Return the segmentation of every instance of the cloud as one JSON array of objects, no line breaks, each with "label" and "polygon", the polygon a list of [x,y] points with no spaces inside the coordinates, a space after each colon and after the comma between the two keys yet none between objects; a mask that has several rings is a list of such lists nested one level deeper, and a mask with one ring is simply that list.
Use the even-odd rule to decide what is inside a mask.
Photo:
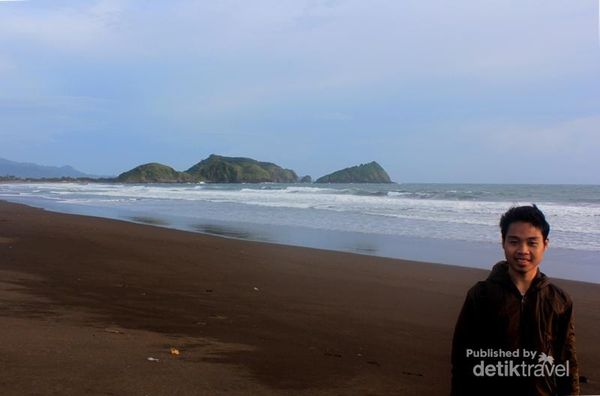
[{"label": "cloud", "polygon": [[106,117],[108,103],[97,98],[81,97],[55,96],[47,97],[37,96],[39,97],[0,97],[0,116],[3,126],[0,130],[0,137],[8,142],[37,142],[53,140],[77,131],[77,133],[84,134],[103,124],[97,121],[92,125],[87,121],[90,117],[99,118]]},{"label": "cloud", "polygon": [[126,2],[103,0],[76,6],[67,6],[63,4],[48,7],[42,2],[33,2],[26,8],[13,9],[12,12],[0,15],[0,34],[6,39],[23,41],[39,45],[41,50],[45,48],[74,53],[92,54],[96,51],[101,50],[111,42],[117,42],[117,29],[121,16],[120,12]]},{"label": "cloud", "polygon": [[[391,159],[401,150],[427,169],[428,165],[421,153],[425,150],[443,161],[450,146],[457,154],[473,152],[468,163],[476,163],[478,151],[494,156],[509,151],[525,155],[527,150],[519,146],[525,138],[545,153],[582,153],[591,159],[589,146],[598,147],[592,131],[598,119],[580,115],[593,113],[598,96],[600,53],[597,47],[597,22],[594,2],[535,1],[415,0],[261,0],[246,2],[237,0],[148,2],[140,0],[36,0],[14,7],[3,7],[0,16],[0,91],[2,95],[0,112],[5,148],[11,144],[3,126],[11,125],[13,139],[41,136],[57,139],[98,130],[109,122],[114,135],[154,138],[168,131],[174,153],[176,141],[201,147],[207,140],[199,130],[215,135],[238,136],[277,138],[287,148],[303,137],[316,157],[320,148],[343,142],[346,148],[337,150],[339,156],[389,152]],[[222,145],[243,153],[246,146],[233,138]],[[540,121],[540,115],[552,114],[552,120]]]},{"label": "cloud", "polygon": [[509,125],[480,127],[481,139],[480,138],[481,147],[486,147],[498,152],[526,154],[535,151],[550,156],[558,155],[573,159],[582,156],[587,156],[591,159],[595,158],[592,154],[600,151],[600,136],[598,132],[600,128],[600,115],[568,119],[547,125]]},{"label": "cloud", "polygon": [[181,1],[150,5],[146,2],[101,0],[66,6],[49,7],[35,12],[14,13],[0,18],[0,32],[28,38],[60,50],[123,57],[186,57],[192,63],[208,57],[233,62],[250,58],[256,61],[262,58],[265,64],[272,67],[286,63],[294,71],[309,75],[319,74],[333,79],[344,75],[356,82],[380,81],[392,78],[401,80],[422,76],[475,75],[481,77],[532,76],[555,72],[568,61],[571,67],[584,67],[573,61],[575,52],[581,54],[581,46],[573,43],[596,39],[594,19],[584,14],[593,10],[593,5],[582,2],[560,5],[557,0],[542,4],[521,1],[487,2],[460,0],[451,3],[441,0],[392,2],[385,0],[362,1],[268,0],[245,2],[226,0],[218,2]]}]

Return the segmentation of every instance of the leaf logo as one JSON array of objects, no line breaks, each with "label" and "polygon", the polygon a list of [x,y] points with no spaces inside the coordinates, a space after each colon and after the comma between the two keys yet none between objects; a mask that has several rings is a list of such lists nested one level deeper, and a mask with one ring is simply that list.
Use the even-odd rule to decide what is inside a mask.
[{"label": "leaf logo", "polygon": [[539,357],[538,359],[538,363],[542,363],[544,366],[547,362],[548,363],[551,365],[555,364],[554,363],[554,358],[550,355],[546,355],[546,354],[542,352]]}]

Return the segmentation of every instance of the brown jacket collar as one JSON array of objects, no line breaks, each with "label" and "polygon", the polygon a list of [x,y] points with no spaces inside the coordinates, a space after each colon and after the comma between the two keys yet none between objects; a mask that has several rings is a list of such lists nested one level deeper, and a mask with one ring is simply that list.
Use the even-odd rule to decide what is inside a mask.
[{"label": "brown jacket collar", "polygon": [[[510,277],[508,273],[508,263],[505,261],[501,261],[494,265],[490,274],[487,279],[492,282],[498,283],[502,285],[507,288],[512,289],[516,288]],[[550,281],[548,277],[543,273],[538,268],[537,273],[528,291],[538,290],[547,286]]]}]

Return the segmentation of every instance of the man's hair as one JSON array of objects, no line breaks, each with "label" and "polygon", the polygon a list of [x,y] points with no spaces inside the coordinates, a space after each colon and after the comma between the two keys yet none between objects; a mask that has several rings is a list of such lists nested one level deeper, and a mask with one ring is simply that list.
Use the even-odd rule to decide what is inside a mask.
[{"label": "man's hair", "polygon": [[547,240],[550,230],[550,224],[547,222],[543,213],[534,203],[530,206],[511,207],[507,212],[503,214],[500,220],[500,224],[502,239],[504,242],[509,227],[512,223],[519,222],[523,222],[528,223],[541,230],[544,240]]}]

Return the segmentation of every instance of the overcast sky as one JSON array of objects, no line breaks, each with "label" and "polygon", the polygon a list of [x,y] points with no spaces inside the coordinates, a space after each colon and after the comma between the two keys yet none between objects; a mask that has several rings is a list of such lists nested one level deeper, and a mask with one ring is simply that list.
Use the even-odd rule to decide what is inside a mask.
[{"label": "overcast sky", "polygon": [[52,0],[0,1],[0,158],[50,165],[70,165],[91,174],[114,175],[145,162],[161,162],[183,171],[212,153],[266,160],[314,177],[345,167],[376,159],[397,182],[600,183],[600,54],[597,0],[369,0],[141,1],[117,0],[83,1]]}]

